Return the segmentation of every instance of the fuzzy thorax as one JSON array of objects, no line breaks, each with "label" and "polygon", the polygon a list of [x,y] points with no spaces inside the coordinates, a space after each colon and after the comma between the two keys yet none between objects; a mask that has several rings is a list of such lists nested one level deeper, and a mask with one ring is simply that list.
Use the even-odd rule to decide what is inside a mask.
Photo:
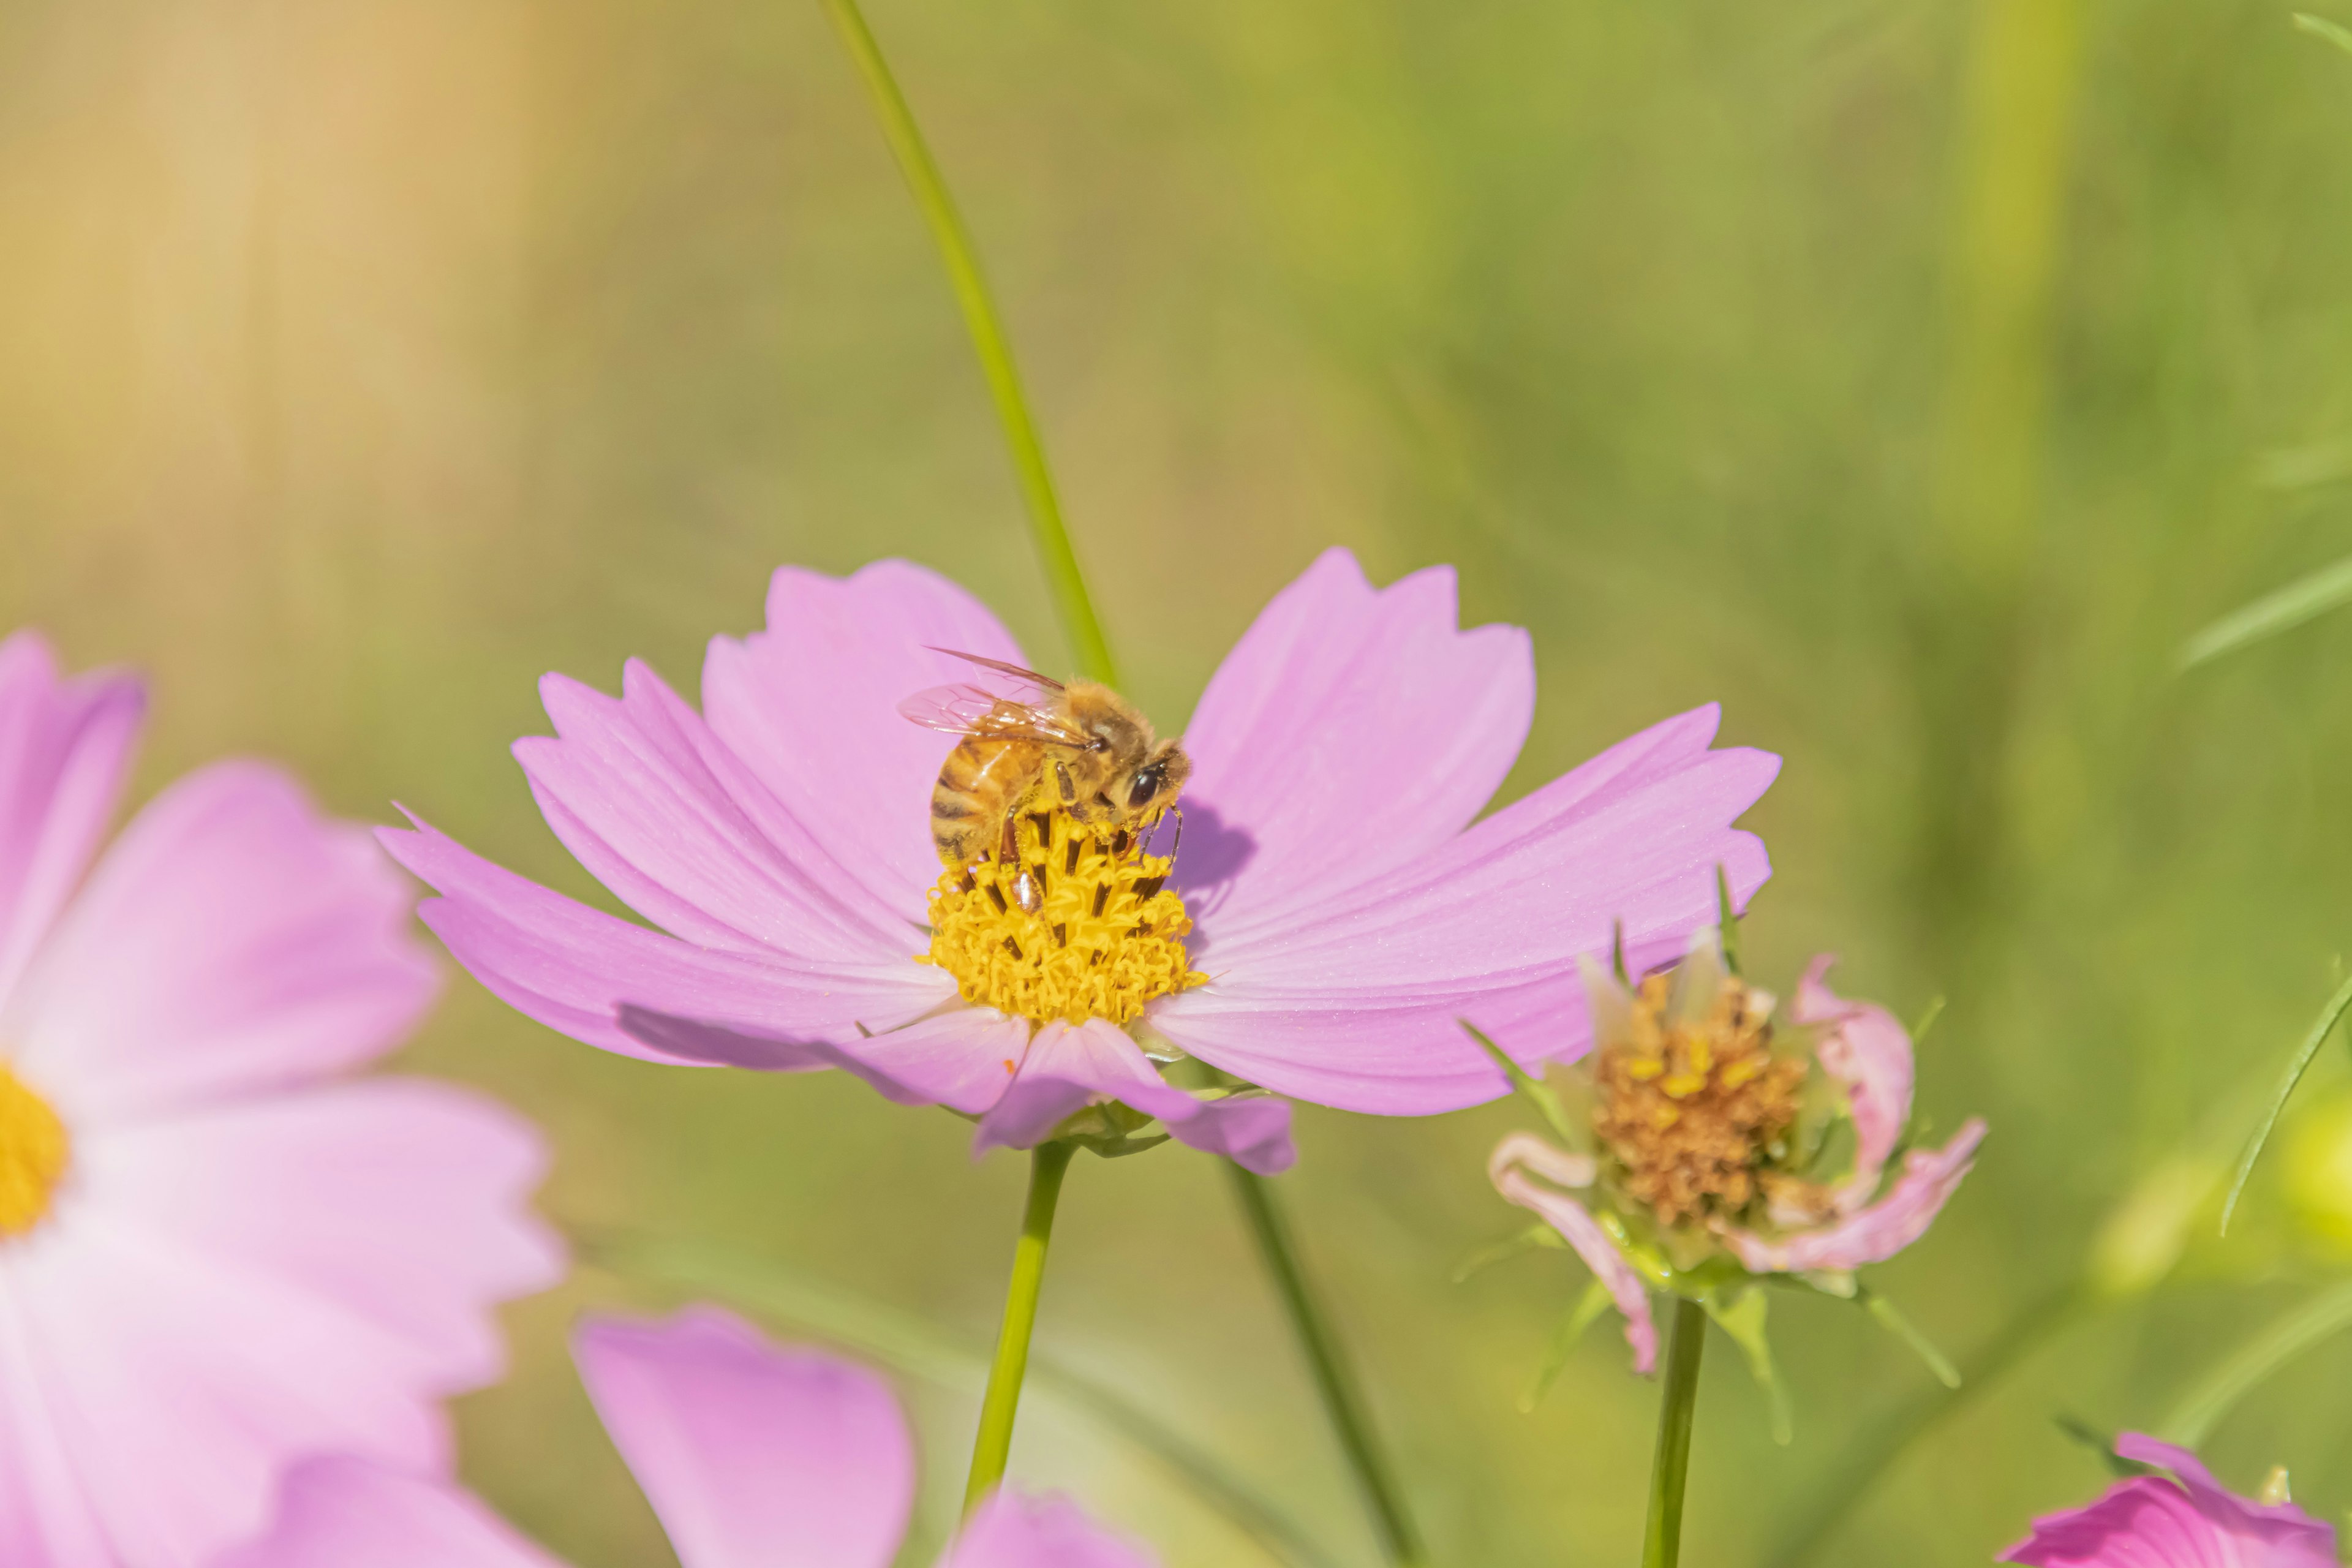
[{"label": "fuzzy thorax", "polygon": [[1009,864],[992,858],[943,875],[929,899],[933,941],[919,960],[947,970],[965,1000],[1041,1023],[1058,1018],[1074,1024],[1098,1017],[1123,1026],[1137,1018],[1150,1001],[1206,982],[1191,969],[1184,942],[1192,926],[1178,894],[1163,886],[1173,861],[1141,852],[1129,833],[1078,824],[1059,809],[1024,813],[1017,823],[1021,859]]},{"label": "fuzzy thorax", "polygon": [[31,1231],[47,1215],[55,1189],[70,1162],[70,1142],[66,1128],[50,1106],[5,1067],[0,1064],[0,1239]]},{"label": "fuzzy thorax", "polygon": [[1622,1037],[1602,1042],[1595,1064],[1594,1129],[1620,1166],[1624,1194],[1651,1209],[1661,1226],[1738,1216],[1760,1196],[1778,1198],[1779,1174],[1767,1167],[1797,1116],[1807,1066],[1801,1058],[1773,1054],[1769,1020],[1773,998],[1718,972],[1719,982],[1696,996],[1667,974],[1647,975],[1634,990]]}]

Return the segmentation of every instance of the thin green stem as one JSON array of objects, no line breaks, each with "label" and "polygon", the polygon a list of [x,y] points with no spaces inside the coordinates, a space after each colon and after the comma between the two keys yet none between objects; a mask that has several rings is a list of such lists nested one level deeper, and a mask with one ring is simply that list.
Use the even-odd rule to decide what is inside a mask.
[{"label": "thin green stem", "polygon": [[1679,1558],[1689,1449],[1707,1318],[1702,1303],[1678,1296],[1671,1325],[1643,1557],[1643,1568],[1676,1568]]},{"label": "thin green stem", "polygon": [[1428,1561],[1390,1463],[1379,1441],[1353,1373],[1327,1314],[1305,1274],[1291,1232],[1268,1182],[1230,1161],[1227,1169],[1252,1234],[1303,1351],[1325,1413],[1370,1509],[1388,1558],[1402,1568],[1418,1568]]},{"label": "thin green stem", "polygon": [[1076,1145],[1053,1142],[1034,1149],[1028,1194],[996,1349],[990,1373],[971,1459],[964,1507],[969,1513],[1000,1483],[1006,1468],[1035,1318],[1055,1210],[1063,1181]]},{"label": "thin green stem", "polygon": [[1115,685],[1115,667],[1066,527],[1040,435],[1029,410],[1011,346],[982,271],[972,242],[903,95],[855,0],[823,0],[874,100],[885,136],[937,244],[1000,418],[1054,601],[1079,673]]}]

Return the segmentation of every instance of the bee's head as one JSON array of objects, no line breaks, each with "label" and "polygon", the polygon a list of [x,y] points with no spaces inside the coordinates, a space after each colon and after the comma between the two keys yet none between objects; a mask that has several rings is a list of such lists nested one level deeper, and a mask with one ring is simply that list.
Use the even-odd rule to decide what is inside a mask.
[{"label": "bee's head", "polygon": [[1142,766],[1130,776],[1124,805],[1127,811],[1139,814],[1161,809],[1172,802],[1189,777],[1191,763],[1176,741],[1160,742]]}]

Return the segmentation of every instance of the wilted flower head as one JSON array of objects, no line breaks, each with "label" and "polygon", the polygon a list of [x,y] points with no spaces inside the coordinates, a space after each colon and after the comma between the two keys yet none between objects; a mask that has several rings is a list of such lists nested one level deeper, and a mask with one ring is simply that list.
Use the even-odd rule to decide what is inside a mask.
[{"label": "wilted flower head", "polygon": [[1887,1174],[1910,1121],[1913,1065],[1910,1036],[1885,1009],[1836,997],[1822,982],[1832,959],[1818,957],[1805,973],[1785,1026],[1776,1023],[1777,999],[1730,972],[1714,929],[1706,930],[1681,963],[1625,984],[1588,958],[1583,978],[1591,1010],[1593,1047],[1565,1100],[1555,1100],[1567,1150],[1524,1131],[1504,1138],[1489,1160],[1489,1174],[1506,1198],[1541,1215],[1594,1271],[1625,1317],[1639,1371],[1651,1368],[1657,1342],[1646,1295],[1653,1285],[1710,1299],[1751,1275],[1798,1274],[1834,1294],[1853,1295],[1852,1272],[1891,1257],[1922,1236],[1969,1169],[1985,1127],[1972,1119],[1940,1151],[1911,1151],[1891,1180]]},{"label": "wilted flower head", "polygon": [[[492,865],[426,826],[385,836],[394,854],[441,893],[422,914],[482,983],[523,1012],[593,1046],[656,1061],[853,1072],[900,1104],[943,1104],[979,1120],[977,1147],[1027,1146],[1070,1132],[1074,1115],[1117,1137],[1156,1117],[1174,1137],[1269,1173],[1291,1162],[1287,1104],[1248,1087],[1366,1112],[1429,1114],[1495,1098],[1507,1080],[1459,1031],[1466,1016],[1523,1060],[1582,1045],[1557,1024],[1576,998],[1575,955],[1604,943],[1614,918],[1641,962],[1666,958],[1711,906],[1717,867],[1742,900],[1769,873],[1761,844],[1729,825],[1769,784],[1778,760],[1749,750],[1712,750],[1713,708],[1670,719],[1475,823],[1528,732],[1535,689],[1527,634],[1510,626],[1457,629],[1452,574],[1432,569],[1376,591],[1345,551],[1331,551],[1275,599],[1215,672],[1181,736],[1190,773],[1135,774],[1116,800],[1079,765],[1044,770],[1011,828],[970,836],[991,858],[941,866],[973,808],[974,756],[942,773],[962,742],[908,721],[901,704],[962,682],[981,715],[996,703],[984,672],[1025,662],[993,615],[952,583],[907,562],[880,562],[843,581],[788,567],[773,577],[765,633],[710,645],[698,713],[640,663],[629,663],[618,699],[551,675],[541,691],[558,732],[515,747],[551,827],[588,869],[659,931],[591,910]],[[1162,805],[1181,781],[1182,822],[1146,842],[1114,823],[1135,798]],[[1161,1066],[1187,1056],[1210,1068],[1207,1098],[1162,1079]],[[1046,705],[1100,704],[1100,689],[1072,686]],[[1113,724],[1105,749],[1141,740]]]},{"label": "wilted flower head", "polygon": [[2030,1537],[2004,1552],[2000,1561],[2057,1568],[2334,1568],[2338,1562],[2335,1530],[2286,1500],[2284,1472],[2276,1472],[2259,1501],[2225,1489],[2189,1451],[2139,1434],[2124,1434],[2114,1449],[2120,1458],[2170,1473],[2122,1479],[2087,1506],[2038,1518]]},{"label": "wilted flower head", "polygon": [[[683,1568],[887,1568],[898,1558],[912,1510],[917,1470],[912,1436],[890,1387],[872,1371],[826,1352],[773,1346],[744,1321],[705,1306],[656,1324],[593,1320],[576,1338],[575,1358],[607,1430],[664,1526]],[[274,1529],[213,1568],[561,1568],[556,1560],[453,1484],[365,1461],[333,1457],[309,1463],[289,1478]],[[1098,1526],[1067,1499],[999,1489],[968,1520],[940,1568],[1152,1568],[1153,1556]]]},{"label": "wilted flower head", "polygon": [[347,1076],[397,1046],[435,994],[434,968],[407,929],[410,891],[360,827],[322,818],[291,778],[255,763],[214,763],[171,784],[98,857],[143,717],[141,686],[120,675],[61,679],[47,645],[26,632],[0,643],[0,1561],[14,1568],[185,1568],[264,1526],[280,1474],[307,1453],[342,1450],[429,1471],[447,1462],[442,1399],[496,1379],[504,1360],[492,1306],[554,1281],[562,1251],[525,1206],[544,1156],[529,1125],[478,1096],[424,1081]]}]

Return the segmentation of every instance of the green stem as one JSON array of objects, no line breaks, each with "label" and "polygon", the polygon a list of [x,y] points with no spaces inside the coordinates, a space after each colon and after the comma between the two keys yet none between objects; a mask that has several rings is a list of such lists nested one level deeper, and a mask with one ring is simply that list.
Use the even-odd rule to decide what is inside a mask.
[{"label": "green stem", "polygon": [[1428,1561],[1342,1349],[1325,1311],[1305,1275],[1291,1232],[1266,1180],[1228,1161],[1226,1167],[1252,1233],[1306,1357],[1325,1412],[1370,1508],[1389,1560],[1403,1568],[1417,1568]]},{"label": "green stem", "polygon": [[1678,1297],[1671,1324],[1642,1568],[1675,1568],[1679,1558],[1689,1449],[1707,1319],[1705,1309],[1698,1301]]},{"label": "green stem", "polygon": [[975,248],[913,115],[855,0],[823,0],[873,99],[885,135],[937,244],[1001,421],[1056,609],[1079,673],[1108,684],[1115,684],[1113,661],[1066,530],[1039,433],[1027,405],[1013,352],[980,267]]},{"label": "green stem", "polygon": [[1051,1142],[1034,1149],[1021,1235],[1017,1243],[997,1347],[990,1373],[971,1459],[964,1507],[969,1513],[1000,1483],[1006,1468],[1019,1400],[1025,1372],[1055,1210],[1063,1181],[1076,1145]]}]

